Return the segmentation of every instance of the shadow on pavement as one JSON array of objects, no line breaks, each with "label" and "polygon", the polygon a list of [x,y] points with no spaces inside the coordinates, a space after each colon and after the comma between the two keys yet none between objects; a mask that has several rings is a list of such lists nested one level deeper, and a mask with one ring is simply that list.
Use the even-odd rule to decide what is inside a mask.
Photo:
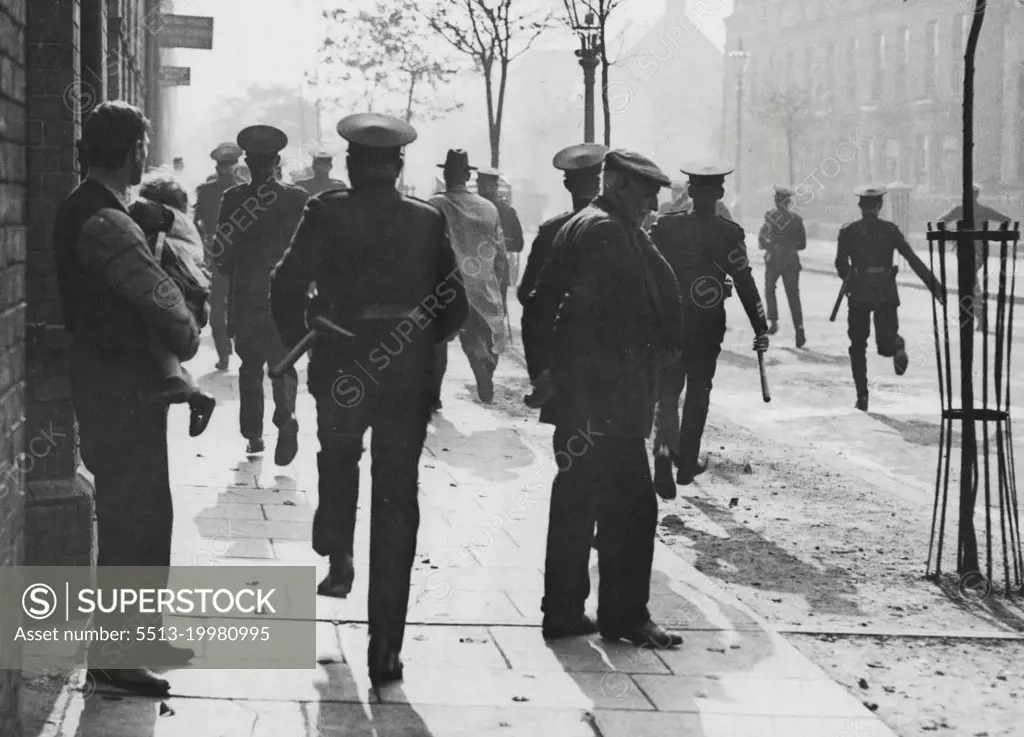
[{"label": "shadow on pavement", "polygon": [[813,349],[807,348],[798,349],[790,346],[783,346],[781,349],[797,357],[802,361],[809,363],[823,365],[834,365],[839,366],[849,364],[849,358],[847,354],[839,355],[822,353]]},{"label": "shadow on pavement", "polygon": [[430,422],[435,431],[427,437],[426,446],[438,460],[454,467],[466,469],[485,480],[496,483],[501,483],[516,480],[521,474],[516,470],[533,465],[536,455],[524,442],[511,426],[462,434],[452,422],[445,418],[443,408],[440,413],[435,414]]},{"label": "shadow on pavement", "polygon": [[768,591],[801,595],[814,612],[852,616],[861,614],[857,600],[858,592],[855,582],[843,568],[823,564],[819,567],[806,563],[791,555],[782,548],[746,527],[735,522],[732,515],[707,500],[696,497],[688,497],[688,501],[715,523],[727,531],[730,537],[723,539],[688,527],[676,534],[691,540],[699,556],[693,565],[701,572],[718,578],[727,583],[741,585]]},{"label": "shadow on pavement", "polygon": [[[899,432],[903,440],[909,443],[922,446],[938,446],[940,441],[940,427],[937,423],[921,420],[900,420],[870,411],[867,416]],[[954,430],[953,443],[959,445],[960,433]]]}]

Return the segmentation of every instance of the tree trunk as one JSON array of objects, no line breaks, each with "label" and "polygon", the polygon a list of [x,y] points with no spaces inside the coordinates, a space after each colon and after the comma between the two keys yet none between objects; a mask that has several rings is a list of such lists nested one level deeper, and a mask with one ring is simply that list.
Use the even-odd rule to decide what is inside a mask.
[{"label": "tree trunk", "polygon": [[[959,315],[960,319],[961,403],[963,412],[960,481],[958,571],[962,576],[979,570],[977,543],[973,520],[976,505],[977,489],[974,478],[977,462],[977,444],[973,392],[974,316],[973,304],[976,273],[973,241],[957,241]],[[977,0],[965,52],[963,119],[963,220],[965,228],[974,229],[973,186],[973,118],[975,59],[977,45],[986,8],[986,0]]]},{"label": "tree trunk", "polygon": [[497,148],[495,132],[499,124],[496,120],[492,77],[493,61],[481,64],[485,83],[489,141],[491,152],[491,166],[497,168]]},{"label": "tree trunk", "polygon": [[504,105],[506,91],[509,62],[507,58],[502,58],[499,62],[500,67],[499,86],[497,108],[494,124],[491,129],[491,167],[496,169],[499,168],[500,151],[500,143]]},{"label": "tree trunk", "polygon": [[418,81],[418,73],[410,73],[409,87],[408,89],[407,104],[405,118],[405,123],[411,123],[413,112],[414,91]]}]

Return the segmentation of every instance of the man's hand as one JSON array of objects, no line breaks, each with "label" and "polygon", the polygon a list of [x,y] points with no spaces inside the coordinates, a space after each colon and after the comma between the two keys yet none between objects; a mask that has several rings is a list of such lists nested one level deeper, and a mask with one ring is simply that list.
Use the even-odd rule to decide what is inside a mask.
[{"label": "man's hand", "polygon": [[753,343],[753,350],[762,353],[766,352],[769,346],[769,337],[767,333],[762,333],[755,336]]}]

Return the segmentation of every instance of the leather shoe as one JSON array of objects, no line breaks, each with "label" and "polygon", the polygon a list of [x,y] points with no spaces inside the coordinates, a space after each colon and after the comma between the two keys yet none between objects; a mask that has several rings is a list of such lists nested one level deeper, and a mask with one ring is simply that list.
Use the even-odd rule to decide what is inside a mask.
[{"label": "leather shoe", "polygon": [[575,636],[584,636],[593,634],[598,631],[598,626],[595,620],[585,614],[576,619],[569,619],[564,617],[548,615],[546,614],[543,619],[542,628],[542,635],[544,639],[558,639]]},{"label": "leather shoe", "polygon": [[189,433],[191,437],[196,437],[203,433],[207,427],[209,423],[217,403],[215,397],[205,393],[195,393],[189,400],[190,414]]},{"label": "leather shoe", "polygon": [[655,490],[659,497],[665,500],[671,500],[675,498],[677,493],[676,485],[672,475],[672,459],[668,456],[656,455],[654,459],[654,484]]},{"label": "leather shoe", "polygon": [[683,638],[677,634],[666,630],[651,620],[623,631],[615,631],[606,633],[602,632],[602,638],[609,641],[624,640],[638,646],[645,646],[654,649],[668,649],[677,647],[683,643]]},{"label": "leather shoe", "polygon": [[693,461],[685,464],[678,468],[676,478],[677,485],[690,485],[694,481],[695,477],[704,473],[707,469],[707,464],[701,464],[697,461]]},{"label": "leather shoe", "polygon": [[771,320],[767,331],[769,335],[773,335],[777,334],[778,330],[778,324],[776,320]]},{"label": "leather shoe", "polygon": [[893,364],[896,376],[901,376],[906,373],[909,363],[909,359],[907,353],[902,349],[897,352],[893,358]]},{"label": "leather shoe", "polygon": [[297,433],[280,431],[279,433],[275,451],[275,464],[278,466],[288,466],[295,458],[298,450]]},{"label": "leather shoe", "polygon": [[253,438],[248,441],[246,454],[262,454],[265,450],[265,444],[262,438]]},{"label": "leather shoe", "polygon": [[354,565],[352,556],[345,556],[337,560],[332,559],[328,575],[318,584],[317,595],[346,599],[351,591],[354,579]]},{"label": "leather shoe", "polygon": [[368,668],[371,681],[374,685],[402,680],[404,667],[400,657],[400,652],[390,646],[386,638],[377,638],[371,634],[368,650]]},{"label": "leather shoe", "polygon": [[88,674],[95,682],[109,685],[142,696],[163,697],[170,694],[170,683],[148,669],[139,668],[137,669],[89,669]]},{"label": "leather shoe", "polygon": [[217,362],[215,367],[217,371],[226,371],[229,366],[229,357],[224,357]]},{"label": "leather shoe", "polygon": [[795,344],[797,349],[803,348],[806,344],[806,337],[804,331],[802,327],[796,329],[796,342]]},{"label": "leather shoe", "polygon": [[856,409],[860,411],[867,412],[868,410],[868,394],[861,394],[863,395],[858,395],[855,406],[855,410]]}]

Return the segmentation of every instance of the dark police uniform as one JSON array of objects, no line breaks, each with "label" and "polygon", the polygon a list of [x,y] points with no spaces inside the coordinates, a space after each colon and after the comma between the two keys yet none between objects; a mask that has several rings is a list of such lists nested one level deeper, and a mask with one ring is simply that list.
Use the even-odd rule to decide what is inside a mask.
[{"label": "dark police uniform", "polygon": [[878,208],[873,215],[866,212],[861,219],[845,225],[839,231],[835,267],[840,279],[847,280],[848,308],[848,334],[851,342],[849,353],[857,397],[856,408],[866,412],[868,407],[868,389],[866,353],[873,314],[874,318],[878,355],[891,358],[897,375],[905,373],[908,363],[904,340],[899,333],[898,308],[900,304],[893,261],[894,252],[899,252],[937,299],[944,300],[945,296],[939,282],[913,251],[896,225],[876,217],[887,189],[879,186],[863,186],[855,191],[862,209]]},{"label": "dark police uniform", "polygon": [[564,225],[589,202],[589,197],[580,197],[577,193],[583,191],[596,193],[599,189],[601,165],[608,148],[600,144],[586,143],[570,146],[559,151],[553,158],[553,167],[564,172],[564,184],[573,196],[573,211],[564,212],[542,223],[533,242],[525,268],[517,290],[517,299],[523,306],[533,290],[547,261],[554,239],[560,229]]},{"label": "dark police uniform", "polygon": [[321,172],[316,169],[318,164],[329,167],[333,164],[333,154],[324,149],[315,149],[312,155],[314,173],[312,177],[295,181],[295,185],[302,188],[312,197],[333,189],[347,189],[348,185],[343,181],[329,177],[329,170]]},{"label": "dark police uniform", "polygon": [[[497,209],[504,239],[506,261],[500,264],[496,263],[495,267],[502,289],[503,295],[513,280],[512,258],[517,258],[516,254],[521,253],[524,247],[524,237],[521,223],[515,209],[499,197],[493,199],[487,198]],[[501,175],[498,170],[491,168],[481,168],[478,172],[478,194],[485,196],[479,186],[481,180],[494,182],[495,186]]]},{"label": "dark police uniform", "polygon": [[[348,341],[320,337],[312,350],[308,374],[309,388],[317,402],[319,499],[313,525],[313,549],[331,558],[331,571],[320,587],[321,594],[345,597],[351,588],[353,539],[364,433],[372,427],[372,487],[369,616],[371,677],[386,680],[401,675],[401,665],[380,665],[380,658],[401,651],[419,519],[418,465],[429,421],[435,345],[453,337],[468,314],[468,304],[442,213],[425,202],[401,194],[394,188],[400,167],[377,160],[384,175],[375,181],[361,182],[359,170],[351,170],[352,190],[328,192],[310,200],[292,244],[271,277],[271,308],[283,342],[294,346],[306,332],[304,312],[309,285],[314,282],[334,321],[357,335]],[[338,125],[338,133],[350,142],[350,160],[394,153],[417,137],[413,127],[388,115],[360,114],[346,117]]]},{"label": "dark police uniform", "polygon": [[[222,200],[213,248],[219,269],[232,279],[229,313],[236,351],[242,362],[239,370],[240,432],[250,443],[250,452],[262,451],[264,412],[264,366],[278,363],[288,353],[275,330],[268,299],[270,272],[282,257],[296,229],[308,197],[303,189],[280,182],[272,177],[263,182],[254,181],[227,189]],[[284,377],[272,380],[275,409],[273,421],[279,432],[275,462],[285,466],[294,458],[298,428],[295,412],[298,377],[293,367]],[[288,144],[284,133],[270,126],[251,126],[238,134],[238,144],[249,157],[273,157]]]},{"label": "dark police uniform", "polygon": [[[565,223],[553,241],[550,258],[525,308],[523,335],[531,377],[551,376],[555,391],[541,420],[555,425],[554,444],[557,458],[571,458],[570,462],[559,462],[551,499],[545,568],[544,633],[547,638],[591,632],[594,624],[584,616],[584,603],[589,593],[588,559],[595,521],[599,531],[599,627],[605,638],[652,642],[651,626],[664,647],[681,641],[652,624],[647,608],[657,509],[645,448],[653,417],[657,368],[665,350],[678,347],[678,292],[668,266],[629,214],[603,194]],[[605,157],[604,168],[624,172],[657,188],[670,182],[651,161],[633,152],[611,151]]]},{"label": "dark police uniform", "polygon": [[[239,177],[233,172],[223,172],[213,176],[198,186],[196,191],[195,222],[203,239],[207,257],[207,266],[211,273],[211,279],[209,303],[211,308],[210,317],[211,330],[218,355],[218,369],[227,369],[232,349],[228,323],[228,307],[230,279],[219,271],[211,252],[222,197],[228,189],[241,183]],[[242,149],[232,142],[219,144],[209,156],[220,165],[236,164],[243,153]]]},{"label": "dark police uniform", "polygon": [[796,195],[794,190],[776,185],[775,190],[776,207],[765,213],[765,221],[759,232],[759,248],[765,251],[765,297],[770,334],[777,333],[778,309],[776,293],[777,283],[781,276],[796,333],[796,347],[801,349],[806,342],[803,325],[803,319],[799,288],[799,276],[802,268],[799,253],[806,248],[806,232],[802,218],[784,205]]},{"label": "dark police uniform", "polygon": [[[705,217],[691,211],[669,213],[656,220],[650,237],[671,266],[678,281],[682,302],[682,323],[685,343],[681,357],[666,368],[659,396],[655,442],[656,485],[662,495],[669,499],[676,494],[670,476],[671,462],[665,460],[665,449],[678,467],[677,482],[686,485],[702,470],[698,458],[709,406],[711,389],[726,328],[726,276],[731,277],[756,335],[766,334],[767,328],[764,312],[746,252],[744,233],[740,225],[719,216]],[[691,187],[719,187],[732,168],[727,165],[714,163],[682,169],[690,176]],[[684,388],[686,392],[681,421],[677,421],[679,398]]]}]

